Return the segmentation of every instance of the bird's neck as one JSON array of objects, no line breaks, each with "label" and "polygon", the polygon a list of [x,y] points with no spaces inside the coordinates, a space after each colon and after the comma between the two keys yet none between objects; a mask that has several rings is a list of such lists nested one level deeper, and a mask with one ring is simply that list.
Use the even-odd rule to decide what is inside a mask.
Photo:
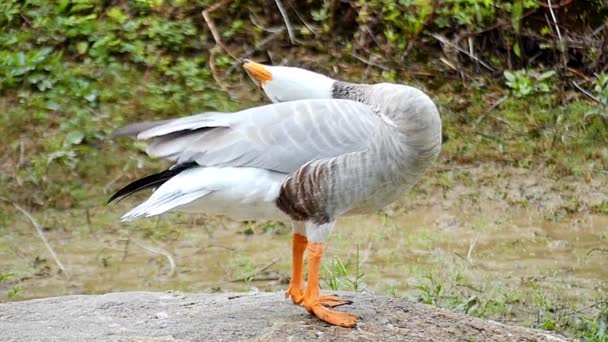
[{"label": "bird's neck", "polygon": [[424,92],[412,87],[390,84],[381,84],[375,85],[359,84],[337,81],[332,86],[332,97],[338,99],[349,99],[369,105],[387,124],[399,130],[404,135],[398,135],[404,144],[408,145],[408,150],[415,154],[418,162],[431,161],[436,158],[440,148],[441,140],[441,120],[435,104]]},{"label": "bird's neck", "polygon": [[365,84],[357,84],[340,81],[335,81],[332,87],[332,97],[336,99],[346,99],[364,103],[368,105],[368,91],[369,85]]}]

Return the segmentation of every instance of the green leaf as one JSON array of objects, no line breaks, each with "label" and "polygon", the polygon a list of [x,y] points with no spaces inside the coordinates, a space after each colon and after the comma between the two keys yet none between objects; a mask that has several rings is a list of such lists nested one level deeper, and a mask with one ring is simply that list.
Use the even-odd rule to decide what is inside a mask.
[{"label": "green leaf", "polygon": [[121,8],[117,7],[113,7],[107,12],[107,16],[116,22],[120,24],[123,24],[128,18],[128,16],[123,12]]},{"label": "green leaf", "polygon": [[521,52],[519,42],[516,42],[513,46],[513,52],[514,52],[516,56],[521,58]]},{"label": "green leaf", "polygon": [[80,41],[82,42],[78,42],[76,46],[77,52],[82,55],[86,53],[88,49],[88,42]]},{"label": "green leaf", "polygon": [[72,131],[66,135],[65,140],[69,143],[73,145],[77,145],[79,144],[83,141],[84,137],[84,133],[80,131]]},{"label": "green leaf", "polygon": [[523,7],[522,0],[515,0],[513,4],[511,12],[511,21],[513,28],[517,34],[520,30],[521,26],[521,19],[523,12]]},{"label": "green leaf", "polygon": [[556,73],[556,71],[552,70],[548,70],[539,75],[537,79],[540,81],[545,80],[555,75]]},{"label": "green leaf", "polygon": [[90,93],[84,96],[85,99],[90,102],[94,102],[96,99],[97,98],[97,94],[93,92],[94,93]]},{"label": "green leaf", "polygon": [[58,111],[56,110],[60,109],[60,105],[57,103],[53,101],[50,101],[46,103],[45,108],[50,110],[53,111]]},{"label": "green leaf", "polygon": [[14,274],[10,273],[2,273],[4,274],[0,274],[0,282],[1,282],[14,276]]}]

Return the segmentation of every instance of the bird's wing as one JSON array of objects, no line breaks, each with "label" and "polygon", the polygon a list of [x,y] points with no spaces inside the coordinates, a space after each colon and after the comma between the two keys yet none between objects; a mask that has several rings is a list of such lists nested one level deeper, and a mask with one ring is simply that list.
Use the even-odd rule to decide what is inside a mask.
[{"label": "bird's wing", "polygon": [[138,139],[148,141],[149,145],[147,151],[150,155],[170,159],[178,163],[195,162],[202,166],[229,166],[261,168],[284,173],[290,173],[311,160],[335,157],[343,154],[365,150],[369,145],[371,137],[381,123],[381,119],[368,106],[354,101],[330,99],[332,100],[302,100],[261,106],[234,113],[217,113],[201,114],[169,121],[162,121],[157,126],[153,123],[137,124],[123,128],[117,135],[136,135]]}]

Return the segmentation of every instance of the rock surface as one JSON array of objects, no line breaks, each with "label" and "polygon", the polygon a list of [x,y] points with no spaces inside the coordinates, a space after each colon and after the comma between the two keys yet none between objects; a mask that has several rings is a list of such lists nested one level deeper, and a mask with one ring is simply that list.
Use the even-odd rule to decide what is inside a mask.
[{"label": "rock surface", "polygon": [[542,331],[511,326],[470,317],[449,311],[402,300],[365,294],[342,292],[340,296],[353,300],[353,304],[341,308],[361,317],[356,329],[347,329],[327,325],[308,314],[305,310],[284,299],[283,293],[229,294],[192,294],[144,292],[124,292],[101,295],[78,295],[0,304],[0,340],[5,341],[261,341],[306,341],[310,340],[353,341],[566,341],[565,338]]}]

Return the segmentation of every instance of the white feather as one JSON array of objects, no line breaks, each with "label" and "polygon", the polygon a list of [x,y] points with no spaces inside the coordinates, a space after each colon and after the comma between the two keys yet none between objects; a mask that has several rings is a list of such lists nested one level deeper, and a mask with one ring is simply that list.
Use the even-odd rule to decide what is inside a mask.
[{"label": "white feather", "polygon": [[189,212],[225,215],[237,219],[249,220],[264,219],[273,219],[284,220],[289,218],[274,204],[280,192],[280,186],[286,175],[284,174],[256,168],[240,167],[196,167],[182,172],[170,179],[160,187],[144,202],[124,215],[120,220],[125,221],[131,221],[141,217],[147,217],[161,214],[170,210]]}]

